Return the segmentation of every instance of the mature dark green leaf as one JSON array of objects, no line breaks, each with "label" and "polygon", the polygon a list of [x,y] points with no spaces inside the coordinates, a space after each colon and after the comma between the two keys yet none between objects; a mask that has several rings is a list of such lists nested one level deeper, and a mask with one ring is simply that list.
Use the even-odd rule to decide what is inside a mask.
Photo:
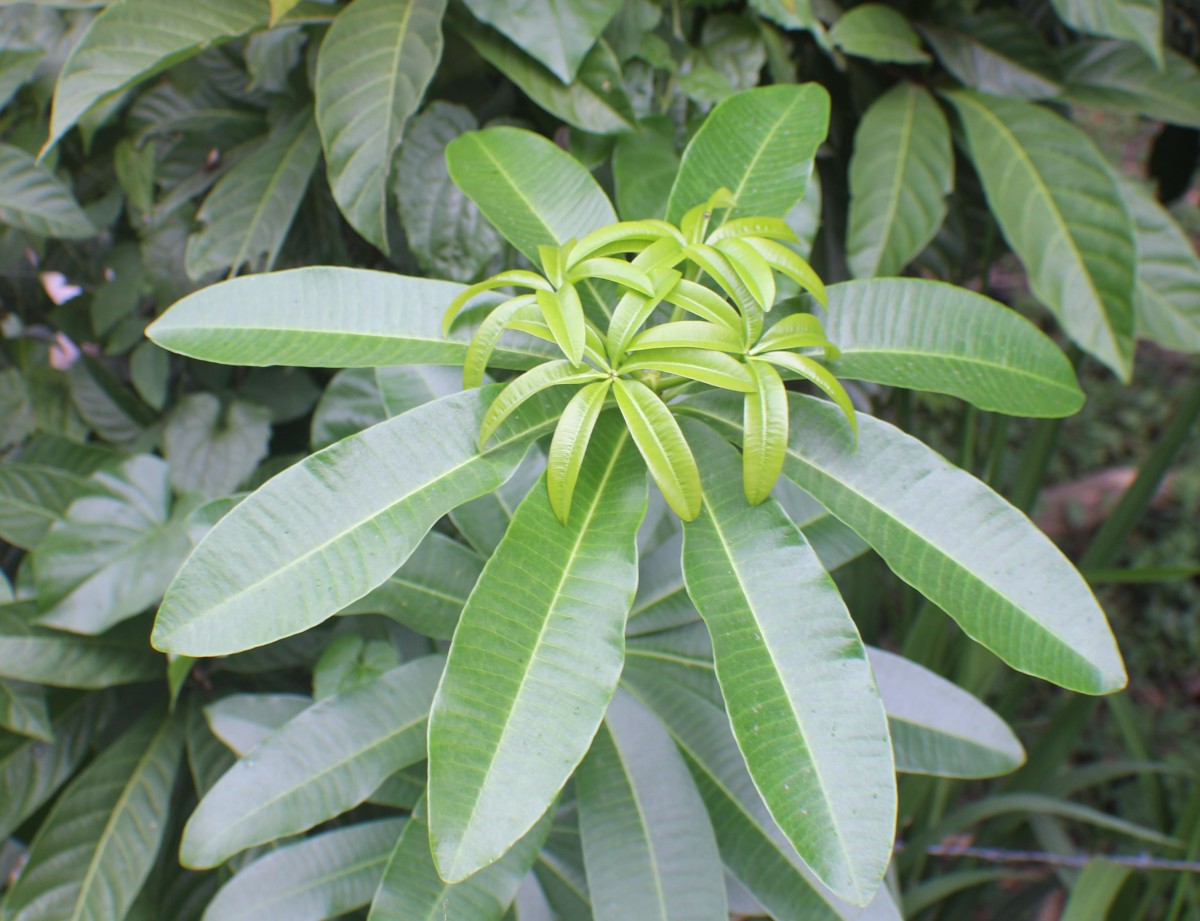
[{"label": "mature dark green leaf", "polygon": [[636,533],[646,510],[646,484],[635,447],[614,413],[599,421],[576,487],[570,520],[564,525],[555,518],[544,483],[538,483],[520,505],[507,533],[482,573],[455,633],[447,668],[430,716],[430,819],[435,859],[443,879],[458,881],[500,857],[546,810],[585,753],[619,677],[624,647],[623,624],[636,587]]},{"label": "mature dark green leaf", "polygon": [[589,889],[595,921],[622,921],[633,918],[649,921],[725,921],[727,915],[722,868],[708,815],[680,754],[662,726],[636,699],[618,691],[584,761],[576,773],[580,829]]},{"label": "mature dark green leaf", "polygon": [[974,697],[943,678],[899,656],[877,649],[869,649],[869,658],[888,717],[897,770],[903,772],[967,778],[983,778],[1011,772],[1024,763],[1025,757],[1021,743],[1000,717]]},{"label": "mature dark green leaf", "polygon": [[183,749],[183,720],[162,718],[160,712],[147,714],[80,774],[54,805],[31,844],[28,863],[0,906],[0,916],[7,921],[58,921],[65,918],[98,921],[124,918],[151,870],[168,826],[170,802]]},{"label": "mature dark green leaf", "polygon": [[[890,860],[896,805],[893,761],[886,720],[863,645],[838,590],[797,528],[773,500],[757,506],[748,505],[736,476],[741,463],[736,451],[703,425],[688,420],[687,435],[706,460],[701,476],[704,504],[700,517],[684,526],[683,568],[689,595],[704,618],[713,641],[717,673],[738,744],[768,808],[808,866],[837,894],[856,904],[866,904],[877,889]],[[794,617],[798,605],[806,612],[802,622]]]},{"label": "mature dark green leaf", "polygon": [[866,3],[854,7],[841,15],[828,32],[828,41],[847,54],[879,61],[907,64],[923,63],[931,59],[921,48],[919,37],[903,14],[881,3]]},{"label": "mature dark green leaf", "polygon": [[223,405],[216,395],[209,393],[188,395],[176,405],[168,420],[163,433],[164,453],[170,464],[170,483],[178,492],[197,492],[208,498],[223,497],[234,491],[254,470],[267,453],[271,429],[269,410],[256,404],[238,400]]},{"label": "mature dark green leaf", "polygon": [[784,216],[803,198],[816,150],[825,137],[828,128],[829,96],[823,87],[812,83],[755,88],[729,97],[714,108],[685,150],[667,207],[667,219],[677,223],[689,209],[706,201],[721,187],[731,190],[737,205],[715,217],[711,227],[716,228],[723,220],[743,216]]},{"label": "mature dark green leaf", "polygon": [[[792,433],[784,473],[865,539],[897,574],[949,614],[971,636],[1015,668],[1084,693],[1107,693],[1123,687],[1127,676],[1104,614],[1084,581],[1058,549],[1028,519],[980,481],[951,465],[933,450],[885,422],[860,414],[858,448],[852,451],[841,411],[824,400],[792,394]],[[741,405],[735,396],[715,392],[688,399],[679,409],[697,415],[735,441],[741,441]]]},{"label": "mature dark green leaf", "polygon": [[504,241],[495,228],[484,219],[478,207],[451,181],[445,155],[447,145],[458,136],[478,128],[476,117],[465,107],[436,100],[411,122],[397,162],[394,188],[409,247],[424,270],[434,275],[465,283],[475,280],[500,252]]},{"label": "mature dark green leaf", "polygon": [[327,385],[316,405],[311,422],[311,445],[313,450],[321,450],[344,438],[362,431],[394,415],[384,405],[378,382],[377,369],[369,368],[348,368],[338,372]]},{"label": "mature dark green leaf", "polygon": [[875,101],[864,115],[855,134],[855,151],[850,164],[850,201],[847,259],[855,277],[895,276],[931,241],[946,216],[945,198],[953,189],[954,165],[949,125],[939,105],[928,91],[911,83],[901,83]]},{"label": "mature dark green leaf", "polygon": [[248,33],[268,22],[268,8],[259,0],[123,0],[108,6],[92,23],[64,65],[57,82],[47,147],[51,146],[84,115],[140,81],[220,41]]},{"label": "mature dark green leaf", "polygon": [[1196,353],[1200,351],[1200,259],[1192,242],[1168,212],[1144,191],[1128,179],[1122,179],[1120,186],[1126,204],[1132,213],[1136,228],[1138,260],[1135,326],[1139,337],[1151,339],[1166,349]]},{"label": "mature dark green leaf", "polygon": [[1069,336],[1126,380],[1132,371],[1133,305],[1136,257],[1133,224],[1105,160],[1090,139],[1070,122],[1040,107],[1012,99],[1003,99],[969,91],[948,93],[962,119],[971,156],[1003,234],[1026,267],[1034,294],[1054,312]]},{"label": "mature dark green leaf", "polygon": [[93,694],[81,697],[55,715],[51,727],[53,739],[49,741],[31,739],[18,741],[0,749],[0,840],[6,840],[30,816],[52,797],[59,787],[73,776],[85,757],[89,754],[93,738],[100,727],[111,713],[113,700],[107,694]]},{"label": "mature dark green leaf", "polygon": [[680,158],[676,148],[673,123],[664,115],[641,120],[636,131],[620,135],[613,150],[612,165],[618,210],[623,220],[665,218],[670,186],[679,167]]},{"label": "mature dark green leaf", "polygon": [[821,27],[812,10],[811,0],[750,0],[750,4],[759,14],[772,20],[787,29],[802,29],[819,32]]},{"label": "mature dark green leaf", "polygon": [[387,231],[388,197],[393,160],[409,117],[414,113],[442,55],[441,24],[447,0],[355,0],[338,14],[321,45],[315,76],[316,116],[324,148],[331,190],[344,216],[361,235],[386,252],[390,249]]},{"label": "mature dark green leaf", "polygon": [[297,113],[268,138],[256,151],[236,164],[218,180],[197,213],[196,220],[205,225],[189,238],[185,259],[189,277],[198,281],[215,271],[227,269],[232,276],[248,264],[254,269],[269,269],[273,266],[294,219],[320,155],[320,138],[311,113],[307,109]]},{"label": "mature dark green leaf", "polygon": [[[487,388],[446,397],[379,424],[299,462],[271,480],[222,519],[196,548],[165,595],[152,638],[157,647],[189,655],[221,655],[258,646],[313,627],[381,584],[401,566],[437,519],[459,504],[496,488],[514,472],[530,442],[554,424],[558,402],[532,399],[504,424],[491,449],[479,452],[476,432],[496,390]],[[361,553],[362,541],[371,540],[371,554]],[[261,535],[274,535],[268,544]]]},{"label": "mature dark green leaf", "polygon": [[0,224],[6,224],[40,236],[49,236],[70,239],[81,239],[93,236],[97,231],[68,188],[52,173],[19,148],[0,143]]},{"label": "mature dark green leaf", "polygon": [[[46,689],[38,685],[17,681],[0,680],[0,728],[21,736],[47,741],[53,741],[53,733],[46,701]],[[0,586],[0,596],[4,588]]]},{"label": "mature dark green leaf", "polygon": [[577,161],[544,137],[519,129],[501,126],[463,135],[450,143],[445,154],[453,181],[473,200],[497,229],[530,260],[540,265],[539,245],[558,245],[615,222],[616,215],[606,195],[588,171]]},{"label": "mature dark green leaf", "polygon": [[536,104],[571,125],[594,134],[611,134],[634,130],[635,116],[624,88],[619,62],[612,50],[604,41],[597,42],[588,53],[573,81],[566,86],[539,62],[495,32],[485,29],[465,17],[455,19],[456,29],[481,57],[514,83]]},{"label": "mature dark green leaf", "polygon": [[483,569],[484,559],[465,545],[436,531],[430,531],[401,568],[385,582],[363,598],[344,609],[341,614],[381,613],[426,636],[448,641],[453,635],[463,608]]},{"label": "mature dark green leaf", "polygon": [[244,756],[270,734],[312,705],[312,698],[303,695],[287,693],[241,693],[226,696],[204,708],[205,718],[212,733],[236,755]]},{"label": "mature dark green leaf", "polygon": [[43,625],[95,635],[151,606],[160,597],[192,546],[184,522],[194,505],[183,501],[173,509],[166,462],[148,455],[137,455],[110,469],[93,474],[83,495],[75,500],[31,555]]},{"label": "mature dark green leaf", "polygon": [[1063,98],[1071,102],[1130,113],[1180,125],[1200,127],[1200,68],[1185,56],[1166,48],[1161,69],[1137,47],[1122,41],[1079,42],[1065,50],[1064,59],[1066,91]]},{"label": "mature dark green leaf", "polygon": [[88,487],[88,481],[82,476],[49,466],[6,461],[0,468],[0,539],[30,551],[44,536],[54,522],[59,519],[73,500]]},{"label": "mature dark green leaf", "polygon": [[1161,0],[1051,0],[1060,18],[1069,25],[1085,33],[1123,39],[1137,43],[1156,65],[1161,65],[1163,57],[1163,13]]},{"label": "mature dark green leaf", "polygon": [[403,819],[384,819],[333,830],[271,852],[247,866],[222,887],[205,911],[204,921],[323,921],[339,917],[369,904],[376,890],[394,846],[405,825]]},{"label": "mature dark green leaf", "polygon": [[0,109],[5,107],[20,88],[27,83],[34,74],[44,53],[41,49],[7,47],[0,51]]},{"label": "mature dark green leaf", "polygon": [[[143,631],[120,630],[102,637],[82,637],[39,628],[28,624],[36,615],[36,609],[30,604],[0,608],[0,678],[60,687],[94,689],[148,681],[160,678],[164,671],[164,659],[145,646]],[[17,616],[14,610],[22,610],[22,616]]]},{"label": "mature dark green leaf", "polygon": [[944,25],[919,24],[918,27],[947,70],[967,86],[996,95],[1028,99],[1045,99],[1057,96],[1061,90],[1057,62],[1040,33],[1014,11],[990,10],[969,18]]},{"label": "mature dark green leaf", "polygon": [[454,883],[445,882],[438,874],[431,852],[430,828],[427,822],[426,803],[423,798],[410,818],[392,854],[374,899],[367,921],[499,921],[531,868],[550,828],[549,813],[510,848],[497,862],[464,880]]},{"label": "mature dark green leaf", "polygon": [[539,480],[546,465],[545,455],[534,446],[528,453],[511,478],[496,490],[460,506],[449,514],[450,519],[465,540],[482,556],[489,557],[500,543],[518,505]]},{"label": "mature dark green leaf", "polygon": [[829,306],[824,321],[825,333],[842,353],[828,365],[838,376],[958,396],[986,410],[1024,416],[1047,417],[1070,415],[1082,406],[1084,398],[1070,363],[1049,338],[1023,316],[984,296],[950,284],[916,279],[881,279],[845,283],[828,288]]},{"label": "mature dark green leaf", "polygon": [[360,804],[392,773],[425,757],[427,713],[444,660],[433,656],[420,658],[391,671],[375,681],[318,702],[274,732],[224,774],[202,800],[185,828],[180,854],[183,865],[197,868],[214,867],[246,848],[307,830]]},{"label": "mature dark green leaf", "polygon": [[517,6],[498,0],[466,0],[467,7],[477,18],[499,30],[528,54],[539,60],[565,84],[573,81],[587,53],[621,6],[621,0],[600,0],[594,3],[580,4],[564,0],[537,0]]},{"label": "mature dark green leaf", "polygon": [[1100,921],[1112,917],[1110,913],[1127,879],[1134,869],[1130,866],[1117,864],[1103,857],[1095,857],[1089,861],[1073,887],[1062,914],[1062,921]]}]

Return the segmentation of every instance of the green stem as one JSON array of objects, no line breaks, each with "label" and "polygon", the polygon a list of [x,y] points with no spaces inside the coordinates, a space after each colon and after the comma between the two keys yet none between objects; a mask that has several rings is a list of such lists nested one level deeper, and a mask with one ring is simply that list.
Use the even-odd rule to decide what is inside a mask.
[{"label": "green stem", "polygon": [[1036,502],[1056,447],[1063,420],[1056,418],[1039,420],[1036,425],[1029,449],[1019,470],[1010,497],[1012,504],[1028,514]]},{"label": "green stem", "polygon": [[996,489],[1002,473],[1002,465],[1007,443],[1007,435],[1009,423],[1009,416],[994,413],[991,418],[988,451],[984,474],[985,481]]}]

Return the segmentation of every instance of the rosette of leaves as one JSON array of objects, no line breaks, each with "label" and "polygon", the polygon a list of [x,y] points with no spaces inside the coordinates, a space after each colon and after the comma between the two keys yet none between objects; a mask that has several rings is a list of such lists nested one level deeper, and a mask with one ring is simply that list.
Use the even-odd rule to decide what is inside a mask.
[{"label": "rosette of leaves", "polygon": [[[565,524],[591,433],[607,404],[615,403],[650,473],[670,507],[685,521],[694,521],[701,509],[701,479],[695,458],[664,397],[705,385],[744,395],[743,478],[746,499],[753,505],[767,499],[783,468],[789,429],[786,389],[777,368],[815,384],[840,407],[852,429],[857,429],[853,407],[843,386],[815,356],[836,357],[837,349],[825,336],[819,320],[809,313],[790,314],[764,331],[765,319],[776,303],[775,272],[788,276],[824,306],[826,288],[808,263],[786,244],[799,244],[795,232],[779,217],[736,218],[709,232],[713,211],[735,206],[731,193],[723,189],[685,214],[680,226],[652,219],[616,223],[559,246],[539,246],[544,275],[524,270],[508,270],[467,288],[451,302],[442,325],[445,332],[473,296],[500,287],[518,287],[532,292],[511,297],[492,309],[472,336],[464,365],[464,388],[481,386],[488,362],[505,330],[516,329],[556,344],[564,357],[540,364],[508,383],[488,408],[481,427],[480,444],[484,448],[500,426],[521,404],[548,388],[573,385],[578,388],[563,412],[550,443],[546,476],[551,506]],[[587,317],[576,285],[590,278],[615,282],[620,292],[603,331]],[[675,308],[661,323],[650,322],[662,305]],[[717,290],[697,282],[707,278]],[[633,254],[629,262],[615,256]]]}]

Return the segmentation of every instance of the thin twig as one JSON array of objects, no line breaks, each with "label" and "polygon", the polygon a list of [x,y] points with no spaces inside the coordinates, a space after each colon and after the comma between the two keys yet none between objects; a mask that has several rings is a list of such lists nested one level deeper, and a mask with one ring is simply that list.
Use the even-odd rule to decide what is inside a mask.
[{"label": "thin twig", "polygon": [[[1160,870],[1173,872],[1200,873],[1200,861],[1176,860],[1156,857],[1145,853],[1137,855],[1083,854],[1056,854],[1047,852],[1014,850],[945,844],[940,844],[927,847],[927,853],[933,856],[948,857],[969,857],[996,863],[1019,863],[1078,868],[1083,868],[1093,859],[1103,859],[1112,863],[1140,870]],[[903,842],[897,842],[896,850],[904,850]]]}]

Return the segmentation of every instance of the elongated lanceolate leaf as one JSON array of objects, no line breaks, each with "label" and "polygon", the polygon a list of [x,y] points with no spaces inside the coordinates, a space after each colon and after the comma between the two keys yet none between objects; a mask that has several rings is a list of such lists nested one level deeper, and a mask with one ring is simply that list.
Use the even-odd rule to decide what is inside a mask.
[{"label": "elongated lanceolate leaf", "polygon": [[7,921],[101,921],[124,918],[153,866],[168,825],[170,802],[183,749],[183,721],[151,712],[100,755],[64,792],[40,827],[30,847],[29,862],[0,905],[0,917]]},{"label": "elongated lanceolate leaf", "polygon": [[462,881],[450,884],[439,877],[431,852],[430,829],[427,823],[426,800],[421,798],[391,856],[373,901],[367,921],[500,921],[534,862],[551,826],[551,817],[548,813],[497,862]]},{"label": "elongated lanceolate leaf", "polygon": [[1025,99],[1044,99],[1056,97],[1061,90],[1056,59],[1039,32],[1014,11],[992,10],[954,23],[954,27],[919,24],[918,27],[946,69],[966,86],[996,95]]},{"label": "elongated lanceolate leaf", "polygon": [[204,921],[324,921],[344,915],[370,903],[392,850],[405,825],[404,819],[384,819],[337,829],[270,852],[242,870],[221,888],[205,910]]},{"label": "elongated lanceolate leaf", "polygon": [[320,47],[315,78],[316,116],[324,148],[331,190],[344,216],[362,236],[386,252],[390,250],[387,234],[388,197],[393,157],[401,142],[405,124],[416,108],[442,56],[441,26],[446,0],[355,0],[338,14]]},{"label": "elongated lanceolate leaf", "polygon": [[266,24],[270,10],[262,0],[123,0],[111,4],[93,21],[63,66],[56,86],[47,148],[52,145],[92,107],[138,82],[222,40],[242,35]]},{"label": "elongated lanceolate leaf", "polygon": [[240,757],[246,754],[273,732],[312,705],[312,698],[301,694],[244,693],[229,695],[203,708],[205,718],[212,733],[234,753]]},{"label": "elongated lanceolate leaf", "polygon": [[497,391],[492,387],[443,398],[376,425],[315,454],[278,475],[220,520],[187,560],[162,601],[152,639],[157,647],[188,655],[222,655],[262,645],[313,627],[382,583],[400,567],[436,520],[459,504],[495,489],[513,474],[529,443],[554,423],[553,403],[532,399],[503,425],[491,449],[480,454],[476,439],[483,413]]},{"label": "elongated lanceolate leaf", "polygon": [[950,777],[981,778],[1012,772],[1024,762],[1025,754],[1020,742],[1012,731],[997,714],[974,697],[947,680],[902,657],[877,649],[869,649],[869,659],[888,715],[897,771]]},{"label": "elongated lanceolate leaf", "polygon": [[881,921],[900,921],[884,887],[865,911],[840,900],[817,881],[771,817],[753,782],[731,731],[729,718],[718,702],[661,674],[659,670],[630,662],[621,683],[658,716],[680,748],[711,817],[722,859],[736,878],[777,921],[848,921],[867,917]]},{"label": "elongated lanceolate leaf", "polygon": [[93,236],[97,231],[69,189],[50,171],[37,163],[34,158],[21,149],[0,143],[0,223],[19,228],[35,235],[71,239],[83,239]]},{"label": "elongated lanceolate leaf", "polygon": [[774,501],[750,507],[738,483],[739,459],[735,450],[709,429],[689,419],[686,433],[705,459],[701,479],[705,502],[700,517],[684,526],[683,563],[688,592],[712,635],[717,673],[740,749],[768,808],[808,866],[835,892],[855,904],[866,904],[877,890],[890,859],[896,807],[894,769],[886,718],[861,640],[835,585],[800,532]]},{"label": "elongated lanceolate leaf", "polygon": [[803,198],[817,148],[826,136],[829,113],[829,96],[822,86],[813,83],[755,88],[731,96],[716,106],[686,148],[667,206],[667,219],[677,224],[689,209],[708,200],[722,186],[732,192],[736,205],[725,212],[720,212],[710,226],[714,230],[723,220],[743,216],[784,216]]},{"label": "elongated lanceolate leaf", "polygon": [[1047,336],[1016,312],[984,296],[956,286],[919,279],[880,279],[842,283],[828,288],[829,304],[824,320],[824,332],[842,353],[827,364],[837,376],[954,395],[986,410],[1024,416],[1047,417],[1071,415],[1081,407],[1084,399],[1070,362]]},{"label": "elongated lanceolate leaf", "polygon": [[1054,312],[1070,337],[1127,381],[1132,366],[1135,253],[1133,224],[1105,160],[1087,136],[1064,119],[1030,103],[963,90],[947,94],[963,121],[970,154],[1002,232],[1027,269],[1034,294]]},{"label": "elongated lanceolate leaf", "polygon": [[[374,367],[405,364],[463,365],[472,329],[461,323],[449,339],[441,334],[441,319],[446,307],[464,288],[459,284],[358,269],[314,267],[238,278],[204,288],[176,303],[147,329],[147,335],[167,350],[217,363],[260,366],[281,365],[316,367]],[[544,360],[549,351],[530,339],[516,347],[499,346],[490,362],[499,367],[525,368]]]},{"label": "elongated lanceolate leaf", "polygon": [[424,759],[427,713],[444,661],[440,656],[420,658],[386,673],[377,680],[323,700],[304,711],[267,738],[225,773],[201,802],[186,826],[180,853],[181,862],[192,868],[214,867],[243,849],[307,830],[362,803],[391,773]]},{"label": "elongated lanceolate leaf", "polygon": [[1140,48],[1123,41],[1080,42],[1065,49],[1064,60],[1066,90],[1064,96],[1070,102],[1126,112],[1180,125],[1200,128],[1200,67],[1179,53],[1167,48],[1160,69]]},{"label": "elongated lanceolate leaf", "polygon": [[[1119,690],[1126,682],[1124,666],[1105,616],[1083,579],[1051,541],[1024,516],[983,483],[955,467],[930,448],[883,421],[859,414],[858,450],[852,450],[840,411],[825,401],[794,394],[790,396],[792,436],[783,473],[853,529],[882,556],[893,571],[953,617],[965,632],[1017,669],[1083,693],[1100,694]],[[736,442],[740,440],[741,405],[718,392],[689,399],[679,410],[698,415]]]},{"label": "elongated lanceolate leaf", "polygon": [[847,260],[856,278],[897,275],[932,239],[946,216],[945,196],[952,191],[954,176],[953,154],[949,126],[938,103],[928,91],[911,83],[901,83],[875,101],[865,113],[855,133],[855,149],[850,168],[850,202]]},{"label": "elongated lanceolate leaf", "polygon": [[1137,43],[1156,65],[1161,65],[1163,54],[1163,17],[1161,0],[1052,0],[1054,8],[1063,21],[1082,32],[1128,40]]},{"label": "elongated lanceolate leaf", "polygon": [[709,817],[678,750],[655,716],[633,697],[618,691],[584,761],[576,773],[580,829],[589,890],[595,921],[727,921],[721,861]]},{"label": "elongated lanceolate leaf", "polygon": [[164,659],[145,646],[145,634],[139,630],[132,635],[119,629],[103,637],[83,637],[30,626],[14,617],[0,616],[0,678],[68,688],[95,689],[153,680],[162,676]]},{"label": "elongated lanceolate leaf", "polygon": [[1144,191],[1128,179],[1122,179],[1121,191],[1135,221],[1138,258],[1136,309],[1136,329],[1139,337],[1153,340],[1165,348],[1178,351],[1200,352],[1200,259],[1192,242],[1168,212]]},{"label": "elongated lanceolate leaf", "polygon": [[206,226],[189,238],[185,259],[189,277],[198,281],[212,271],[227,269],[232,276],[248,263],[253,267],[271,268],[288,233],[320,154],[320,138],[310,112],[305,110],[296,114],[252,154],[239,162],[222,176],[197,212],[196,219]]},{"label": "elongated lanceolate leaf", "polygon": [[599,419],[577,482],[570,517],[565,526],[556,519],[543,481],[538,483],[520,505],[507,533],[486,566],[462,616],[430,717],[430,820],[435,860],[443,880],[457,882],[499,858],[546,810],[585,753],[619,678],[624,648],[624,623],[636,586],[636,535],[647,505],[646,483],[636,448],[615,413]]},{"label": "elongated lanceolate leaf", "polygon": [[538,246],[561,244],[617,221],[610,201],[585,167],[549,140],[531,132],[509,127],[496,127],[466,134],[448,144],[446,154],[452,180],[468,195],[503,236],[535,264],[540,264]]}]

